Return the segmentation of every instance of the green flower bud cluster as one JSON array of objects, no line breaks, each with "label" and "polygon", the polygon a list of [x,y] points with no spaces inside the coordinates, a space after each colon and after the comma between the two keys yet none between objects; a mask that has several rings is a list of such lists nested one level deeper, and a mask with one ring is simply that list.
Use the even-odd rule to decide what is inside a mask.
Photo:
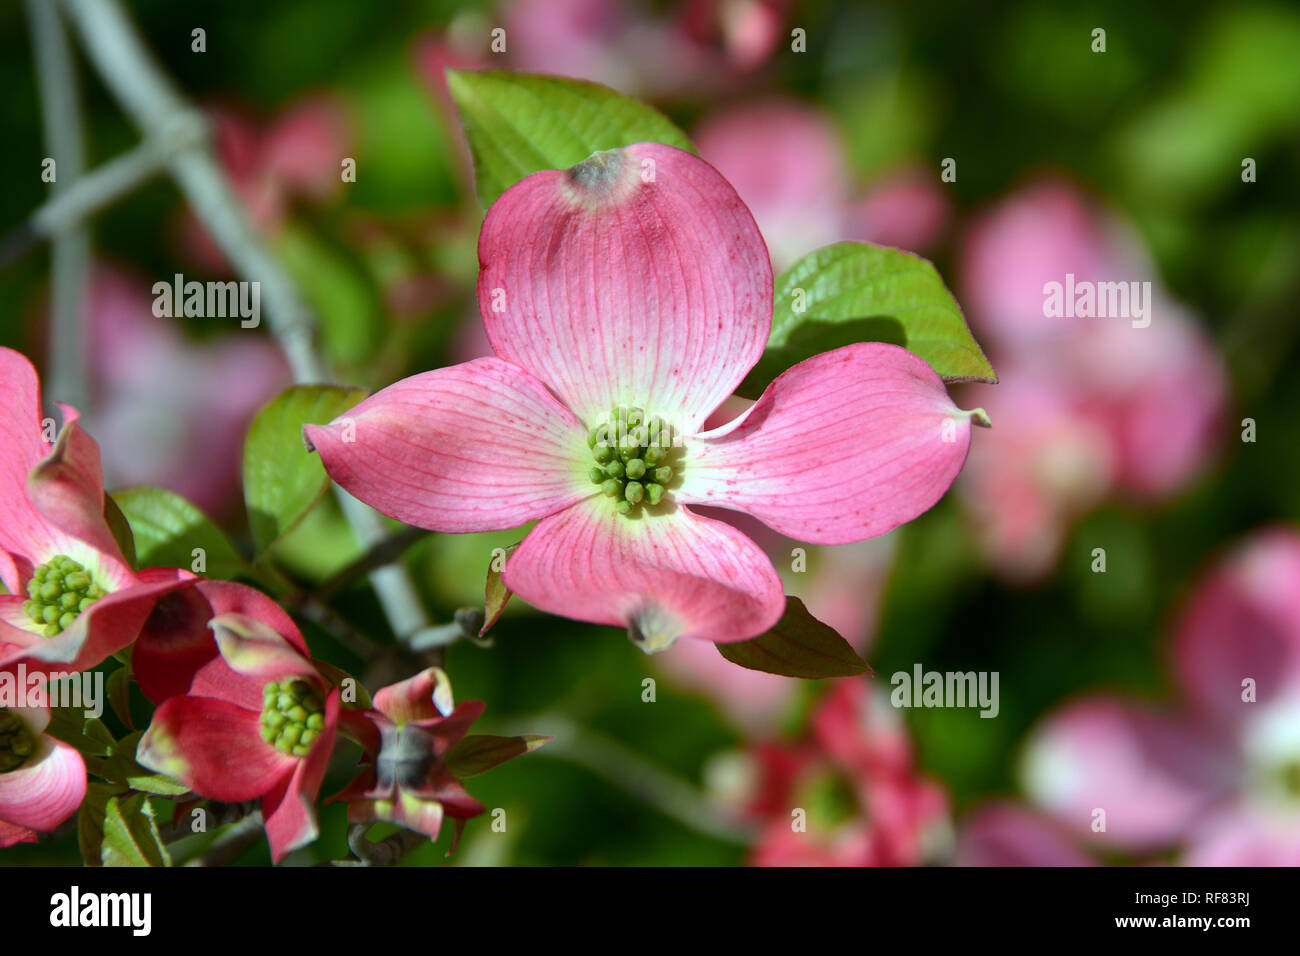
[{"label": "green flower bud cluster", "polygon": [[324,727],[324,704],[317,691],[305,680],[293,678],[279,683],[272,681],[265,685],[263,692],[263,708],[260,720],[260,733],[264,741],[284,753],[300,757],[307,755]]},{"label": "green flower bud cluster", "polygon": [[0,708],[0,775],[21,767],[36,749],[36,741],[26,725],[15,715],[6,709]]},{"label": "green flower bud cluster", "polygon": [[680,468],[671,426],[658,416],[649,416],[640,408],[614,407],[607,421],[596,426],[589,433],[588,440],[595,462],[589,473],[592,483],[600,486],[603,493],[616,501],[615,508],[620,514],[631,515],[642,505],[655,506],[663,500],[667,486],[673,481]]},{"label": "green flower bud cluster", "polygon": [[24,603],[24,610],[29,619],[38,626],[45,637],[54,637],[72,624],[78,616],[106,593],[81,564],[64,555],[59,555],[36,568],[28,587],[29,600]]}]

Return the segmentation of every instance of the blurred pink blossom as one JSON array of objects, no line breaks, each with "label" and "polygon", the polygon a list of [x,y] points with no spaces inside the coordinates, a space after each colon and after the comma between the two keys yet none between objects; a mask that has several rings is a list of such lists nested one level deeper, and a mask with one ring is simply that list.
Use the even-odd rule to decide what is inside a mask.
[{"label": "blurred pink blossom", "polygon": [[[340,103],[322,95],[293,104],[263,128],[236,109],[222,106],[209,109],[219,159],[256,229],[271,234],[284,221],[294,200],[299,198],[322,203],[341,188],[341,162],[348,152],[351,136],[347,117]],[[228,270],[224,255],[218,250],[200,223],[187,211],[181,225],[181,243],[195,260],[215,273]]]},{"label": "blurred pink blossom", "polygon": [[[1080,836],[1139,854],[1179,846],[1181,861],[1193,865],[1300,865],[1300,600],[1294,584],[1300,577],[1300,533],[1280,526],[1259,531],[1216,565],[1196,587],[1175,631],[1171,649],[1184,696],[1174,708],[1160,708],[1114,697],[1083,698],[1052,715],[1032,738],[1025,762],[1025,785],[1035,802]],[[1093,829],[1098,810],[1105,810],[1105,831]]]},{"label": "blurred pink blossom", "polygon": [[956,866],[1089,866],[1095,863],[1077,848],[1070,833],[1053,820],[1029,808],[1010,802],[999,802],[981,808],[966,819],[959,829],[951,861]]},{"label": "blurred pink blossom", "polygon": [[[735,526],[764,550],[781,576],[787,593],[800,598],[816,618],[832,627],[863,655],[871,644],[896,545],[896,534],[845,545],[811,547],[774,531],[749,515],[720,508],[698,507],[696,511]],[[656,665],[677,685],[712,698],[735,726],[751,738],[772,732],[798,695],[797,680],[739,667],[708,646],[684,648],[681,642],[656,659]],[[714,428],[742,414],[753,402],[733,395],[706,420],[705,428]],[[804,557],[796,571],[795,554]]]},{"label": "blurred pink blossom", "polygon": [[[1080,514],[1111,495],[1124,494],[1150,501],[1171,495],[1195,476],[1214,454],[1225,415],[1227,385],[1221,359],[1200,324],[1165,293],[1135,239],[1116,222],[1097,213],[1070,184],[1047,179],[1022,190],[978,218],[969,231],[962,250],[963,301],[1003,383],[980,397],[995,424],[989,439],[973,449],[961,487],[994,568],[1007,578],[1025,581],[1042,577],[1053,569],[1070,525]],[[1075,282],[1149,282],[1143,317],[1050,317],[1045,314],[1046,284],[1067,282],[1067,275]]]},{"label": "blurred pink blossom", "polygon": [[104,468],[110,486],[157,485],[176,491],[212,515],[224,512],[238,492],[241,455],[245,431],[255,411],[290,382],[287,365],[277,347],[257,331],[237,330],[200,343],[187,340],[174,320],[154,316],[147,282],[109,268],[98,269],[89,294],[94,398],[87,420],[100,441]]},{"label": "blurred pink blossom", "polygon": [[743,105],[706,120],[694,135],[701,156],[714,165],[733,184],[754,215],[779,270],[811,251],[840,240],[858,240],[921,250],[934,242],[945,226],[949,215],[947,199],[935,177],[917,168],[905,168],[881,180],[863,198],[855,196],[840,135],[829,118],[810,105],[782,99]]},{"label": "blurred pink blossom", "polygon": [[[813,716],[809,738],[797,743],[771,743],[754,748],[759,765],[759,785],[749,810],[761,822],[760,836],[751,861],[754,865],[877,866],[920,864],[943,852],[950,837],[947,797],[941,786],[916,772],[908,732],[886,698],[864,680],[849,679],[836,682]],[[796,809],[806,813],[806,830],[799,829]]]},{"label": "blurred pink blossom", "polygon": [[[666,13],[657,12],[648,4],[610,0],[518,0],[500,5],[495,16],[472,12],[455,19],[444,35],[424,42],[423,63],[432,68],[440,58],[450,65],[501,68],[571,77],[600,83],[641,99],[665,99],[736,87],[771,58],[783,38],[784,3],[774,0],[691,0],[671,6]],[[441,85],[441,69],[426,75]],[[493,40],[504,40],[505,50],[493,49]],[[504,28],[504,36],[492,36],[496,28]]]}]

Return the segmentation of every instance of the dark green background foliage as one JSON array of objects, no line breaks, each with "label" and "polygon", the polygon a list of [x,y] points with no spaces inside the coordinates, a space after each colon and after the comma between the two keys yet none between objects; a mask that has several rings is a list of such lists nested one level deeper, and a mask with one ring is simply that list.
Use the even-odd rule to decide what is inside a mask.
[{"label": "dark green background foliage", "polygon": [[[1008,590],[986,574],[957,505],[950,498],[905,529],[870,661],[880,676],[922,661],[927,669],[1000,671],[1001,715],[993,721],[961,708],[907,711],[923,768],[947,784],[958,816],[986,797],[1014,793],[1019,744],[1034,721],[1063,699],[1097,687],[1161,699],[1172,692],[1161,641],[1195,574],[1227,544],[1265,521],[1300,518],[1300,377],[1297,373],[1300,135],[1300,14],[1294,6],[1197,2],[1151,5],[1112,0],[1081,10],[1066,4],[797,3],[787,21],[809,31],[806,56],[779,50],[763,82],[824,104],[846,132],[854,171],[865,179],[900,156],[959,157],[959,180],[950,186],[962,218],[1042,170],[1062,170],[1136,223],[1174,297],[1193,306],[1227,356],[1232,397],[1223,457],[1194,484],[1158,509],[1117,502],[1088,515],[1071,533],[1059,573],[1033,590]],[[326,90],[347,100],[358,123],[358,181],[335,205],[298,213],[295,222],[337,267],[297,269],[309,294],[338,299],[323,287],[344,275],[360,305],[326,320],[366,334],[338,334],[331,349],[348,383],[372,387],[445,362],[451,331],[471,307],[474,226],[448,244],[417,228],[404,235],[404,255],[455,279],[467,293],[397,328],[383,317],[374,264],[354,248],[346,225],[362,212],[399,224],[475,212],[474,196],[458,181],[443,119],[411,67],[413,39],[448,22],[458,4],[233,1],[197,5],[141,0],[128,5],[164,66],[198,102],[238,103],[267,118],[305,92]],[[488,701],[481,732],[546,732],[542,713],[560,714],[697,783],[706,759],[741,742],[710,704],[659,682],[657,703],[642,703],[640,681],[656,672],[618,631],[515,611],[497,625],[493,649],[457,644],[447,658],[457,698]],[[487,819],[472,822],[458,862],[711,864],[741,862],[744,849],[704,837],[635,802],[603,781],[542,751],[468,782],[475,797],[510,814],[509,840],[492,840]],[[38,174],[43,151],[27,31],[20,3],[0,7],[0,109],[7,146],[0,153],[0,224],[13,228],[47,196]],[[182,201],[162,178],[105,213],[93,226],[98,247],[147,276],[205,278],[175,256],[170,230]],[[424,541],[408,557],[437,616],[444,621],[480,587],[490,544]],[[0,272],[0,340],[42,360],[38,316],[49,270],[43,249]],[[316,578],[347,560],[349,546],[327,499],[281,555],[290,574]],[[133,144],[134,132],[83,68],[93,166]],[[342,595],[341,610],[356,625],[389,640],[373,597],[360,586]],[[5,862],[77,862],[76,837],[6,851]],[[345,854],[343,810],[323,810],[323,837],[308,855],[321,859]],[[361,663],[324,631],[306,629],[317,653],[346,668]],[[660,106],[685,130],[714,102],[689,100]],[[1094,57],[1083,39],[1096,25],[1107,28],[1108,53]],[[938,251],[935,264],[959,295],[951,246]],[[241,515],[223,522],[247,556],[252,547]],[[1248,415],[1259,424],[1256,444],[1238,443],[1235,424]],[[447,834],[408,861],[440,863]],[[1241,188],[1241,157],[1258,160],[1258,183]],[[208,53],[188,52],[192,27],[207,28]],[[1089,574],[1090,550],[1108,551],[1108,574]],[[326,782],[325,794],[347,781],[345,769]],[[268,862],[264,843],[245,862]],[[493,536],[504,547],[521,535]]]}]

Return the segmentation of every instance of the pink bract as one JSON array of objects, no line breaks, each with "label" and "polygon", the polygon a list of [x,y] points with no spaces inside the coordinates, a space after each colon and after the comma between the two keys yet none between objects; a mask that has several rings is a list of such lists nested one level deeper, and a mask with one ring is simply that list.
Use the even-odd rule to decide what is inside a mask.
[{"label": "pink bract", "polygon": [[[1174,664],[1184,692],[1176,707],[1158,707],[1112,697],[1082,699],[1052,715],[1032,738],[1025,766],[1026,786],[1036,802],[1082,838],[1142,854],[1180,847],[1183,861],[1193,865],[1300,865],[1300,797],[1295,784],[1300,763],[1300,608],[1293,586],[1300,568],[1300,535],[1293,528],[1279,527],[1260,531],[1220,562],[1197,585],[1173,635]],[[1105,830],[1096,829],[1097,809],[1105,810]]]},{"label": "pink bract", "polygon": [[[816,544],[848,543],[880,535],[924,512],[942,496],[962,466],[970,441],[970,417],[952,403],[935,371],[903,348],[877,343],[852,345],[813,357],[781,374],[746,413],[723,427],[701,431],[709,414],[730,395],[762,353],[771,328],[773,291],[770,259],[753,219],[730,185],[708,164],[674,147],[644,143],[597,154],[569,170],[536,172],[507,191],[488,212],[480,238],[479,305],[495,356],[416,375],[379,392],[330,425],[304,428],[332,477],[349,492],[396,519],[444,533],[497,530],[540,519],[509,560],[504,579],[514,593],[545,611],[624,628],[647,651],[661,650],[683,635],[714,641],[741,641],[766,631],[781,615],[785,600],[778,576],[762,550],[732,527],[692,512],[695,503],[748,512],[783,534]],[[616,406],[639,408],[666,421],[680,438],[680,460],[661,503],[632,515],[619,514],[591,477],[590,433]]]},{"label": "pink bract", "polygon": [[[247,588],[241,604],[263,616],[227,611],[209,621],[218,653],[195,671],[187,693],[167,698],[155,712],[150,726],[138,744],[137,758],[142,765],[181,781],[200,796],[228,803],[260,799],[273,861],[278,862],[290,852],[313,841],[318,834],[315,803],[335,741],[340,712],[340,691],[329,686],[310,660],[302,636],[270,599]],[[271,743],[263,735],[269,709],[288,707],[268,688],[272,682],[285,694],[308,695],[303,707],[319,717],[313,738],[296,752]],[[226,594],[226,605],[236,599]]]},{"label": "pink bract", "polygon": [[7,770],[0,770],[0,848],[36,840],[38,832],[50,832],[78,810],[87,788],[86,770],[81,755],[71,746],[43,732],[51,720],[49,710],[42,707],[0,709],[0,719],[19,722],[22,726],[19,732],[31,746],[31,753],[22,764]]},{"label": "pink bract", "polygon": [[[188,585],[188,573],[158,568],[131,571],[104,517],[105,500],[98,445],[80,425],[75,409],[60,405],[65,423],[53,445],[45,437],[53,431],[53,421],[42,418],[39,378],[29,360],[11,349],[0,349],[0,438],[6,449],[0,468],[0,576],[9,592],[0,596],[0,670],[23,662],[29,672],[65,672],[89,669],[132,642],[159,596]],[[49,635],[28,615],[29,587],[41,569],[60,556],[77,563],[91,584],[104,593],[55,633]]]}]

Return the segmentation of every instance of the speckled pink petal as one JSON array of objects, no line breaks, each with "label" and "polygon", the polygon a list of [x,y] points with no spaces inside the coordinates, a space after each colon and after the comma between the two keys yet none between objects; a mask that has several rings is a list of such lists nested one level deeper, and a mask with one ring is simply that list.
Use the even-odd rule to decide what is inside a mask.
[{"label": "speckled pink petal", "polygon": [[592,463],[585,430],[573,414],[550,395],[543,384],[518,367],[496,358],[485,358],[416,375],[389,386],[325,426],[308,425],[303,431],[335,482],[362,501],[403,522],[435,531],[459,533],[506,529],[549,515],[593,492],[587,473]]},{"label": "speckled pink petal", "polygon": [[745,640],[764,632],[780,618],[785,602],[781,582],[766,555],[744,535],[727,525],[672,506],[661,506],[665,513],[629,518],[616,514],[609,498],[595,497],[539,522],[508,559],[504,581],[519,597],[548,612],[575,619],[628,628],[630,635],[646,652],[660,651],[682,636],[718,642]]},{"label": "speckled pink petal", "polygon": [[687,439],[681,489],[674,491],[679,501],[719,506],[746,512],[793,539],[819,544],[845,544],[884,534],[929,509],[943,496],[961,468],[969,446],[971,417],[951,402],[939,377],[923,360],[897,346],[864,342],[812,357],[779,375],[745,416],[719,429]]},{"label": "speckled pink petal", "polygon": [[591,427],[616,403],[640,406],[691,432],[731,393],[763,352],[771,328],[772,272],[767,250],[749,211],[720,173],[695,156],[665,145],[644,143],[599,153],[569,170],[536,172],[504,193],[488,212],[480,236],[478,297],[489,339],[497,355],[532,372]]}]

